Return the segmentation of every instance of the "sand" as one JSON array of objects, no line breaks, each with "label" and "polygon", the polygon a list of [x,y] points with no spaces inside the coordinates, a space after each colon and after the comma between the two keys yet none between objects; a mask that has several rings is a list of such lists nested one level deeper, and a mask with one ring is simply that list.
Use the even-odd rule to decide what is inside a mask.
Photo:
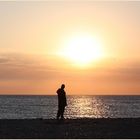
[{"label": "sand", "polygon": [[14,138],[21,139],[25,139],[29,138],[36,139],[49,139],[53,138],[53,139],[57,138],[58,139],[68,138],[73,139],[92,138],[90,139],[101,138],[112,139],[118,138],[120,139],[125,138],[129,139],[140,138],[140,118],[132,118],[126,119],[128,118],[120,119],[103,118],[95,119],[88,119],[85,118],[81,119],[67,119],[63,121],[58,121],[54,119],[20,119],[16,120],[12,119],[13,120],[1,119],[0,122],[0,139],[4,138],[7,139],[11,138],[12,139],[16,139]]}]

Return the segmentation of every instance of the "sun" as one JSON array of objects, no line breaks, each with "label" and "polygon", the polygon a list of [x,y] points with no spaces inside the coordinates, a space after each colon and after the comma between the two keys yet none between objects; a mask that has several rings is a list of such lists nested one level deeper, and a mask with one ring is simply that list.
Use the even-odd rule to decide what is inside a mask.
[{"label": "sun", "polygon": [[66,40],[63,46],[64,46],[62,50],[61,49],[61,54],[66,58],[67,58],[73,62],[74,64],[84,66],[89,64],[102,58],[103,54],[102,45],[100,40],[95,37],[91,36],[93,35],[84,34],[80,34],[78,35],[72,36],[72,37]]}]

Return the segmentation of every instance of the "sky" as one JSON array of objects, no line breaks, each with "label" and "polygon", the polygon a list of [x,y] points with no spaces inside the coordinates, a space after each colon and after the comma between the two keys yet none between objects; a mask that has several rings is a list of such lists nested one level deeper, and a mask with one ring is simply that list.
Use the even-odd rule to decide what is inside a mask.
[{"label": "sky", "polygon": [[[140,95],[140,45],[140,1],[118,1],[114,2],[100,1],[44,1],[40,2],[38,1],[34,2],[20,1],[22,2],[15,1],[11,2],[5,1],[0,1],[0,20],[1,18],[0,27],[0,94],[20,94],[18,95],[27,94],[39,94],[56,95],[56,90],[64,83],[66,86],[66,90],[68,95],[74,94],[79,95]],[[97,51],[90,48],[93,47],[99,49],[99,43],[101,48],[99,57],[95,58]],[[83,63],[86,57],[90,58],[92,61]],[[83,53],[81,48],[77,48],[77,44],[83,45]],[[63,51],[68,49],[68,51]]]}]

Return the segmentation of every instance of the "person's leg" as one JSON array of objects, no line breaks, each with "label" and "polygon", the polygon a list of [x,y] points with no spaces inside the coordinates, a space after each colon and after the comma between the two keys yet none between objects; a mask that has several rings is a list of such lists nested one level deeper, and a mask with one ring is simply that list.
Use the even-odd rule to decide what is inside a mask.
[{"label": "person's leg", "polygon": [[58,120],[61,114],[60,106],[59,108],[58,106],[57,118]]},{"label": "person's leg", "polygon": [[61,114],[61,119],[64,119],[64,113],[65,107],[62,107]]}]

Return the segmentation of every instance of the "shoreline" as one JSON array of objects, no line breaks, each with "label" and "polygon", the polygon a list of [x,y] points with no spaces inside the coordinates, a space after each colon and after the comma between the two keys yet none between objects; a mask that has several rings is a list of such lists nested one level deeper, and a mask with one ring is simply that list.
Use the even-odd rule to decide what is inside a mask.
[{"label": "shoreline", "polygon": [[50,138],[57,139],[64,139],[62,138],[68,139],[66,138],[73,139],[84,139],[88,138],[93,139],[103,138],[108,139],[113,139],[118,138],[116,139],[128,138],[126,139],[132,138],[130,139],[136,138],[140,138],[140,118],[93,118],[71,119],[66,119],[63,121],[58,121],[54,119],[43,119],[40,118],[36,119],[0,119],[0,139],[7,139],[11,138],[24,139],[52,139]]}]

